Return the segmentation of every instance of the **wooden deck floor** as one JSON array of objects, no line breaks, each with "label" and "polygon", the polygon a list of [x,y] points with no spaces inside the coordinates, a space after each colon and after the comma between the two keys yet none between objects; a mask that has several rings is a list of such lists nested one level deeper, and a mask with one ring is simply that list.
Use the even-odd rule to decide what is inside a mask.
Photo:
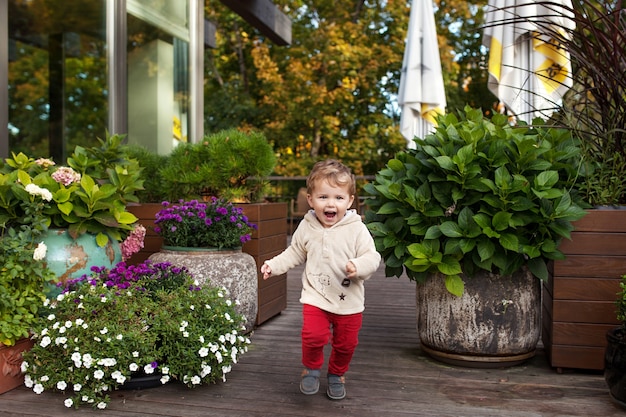
[{"label": "wooden deck floor", "polygon": [[218,416],[241,417],[272,416],[325,416],[386,417],[419,416],[481,417],[494,416],[519,417],[548,416],[624,416],[624,411],[612,404],[602,374],[570,371],[559,374],[551,368],[542,352],[525,364],[507,369],[476,369],[449,366],[432,360],[420,350],[415,330],[414,285],[407,280],[384,277],[382,270],[368,282],[366,308],[359,346],[347,376],[347,398],[341,401],[332,401],[326,398],[323,388],[317,395],[305,396],[299,392],[300,355],[299,332],[301,316],[298,300],[300,270],[292,270],[288,276],[289,299],[286,311],[257,328],[252,337],[253,347],[233,369],[227,382],[193,389],[174,383],[154,389],[115,392],[108,410],[100,411],[84,408],[77,410],[64,408],[60,394],[48,393],[37,395],[23,386],[0,396],[0,416],[87,416],[91,415],[136,417],[141,416]]}]

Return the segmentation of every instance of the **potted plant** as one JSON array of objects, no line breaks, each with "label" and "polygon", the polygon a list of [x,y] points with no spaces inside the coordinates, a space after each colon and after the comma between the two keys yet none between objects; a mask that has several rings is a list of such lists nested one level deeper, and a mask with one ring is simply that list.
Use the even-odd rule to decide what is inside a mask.
[{"label": "potted plant", "polygon": [[237,310],[246,320],[247,330],[251,330],[256,319],[258,308],[258,278],[256,262],[251,255],[242,251],[242,245],[250,240],[252,232],[257,226],[249,222],[242,209],[223,199],[213,197],[208,201],[191,200],[187,201],[181,200],[177,203],[162,202],[162,208],[156,215],[154,231],[164,239],[161,251],[152,254],[148,259],[154,262],[166,262],[189,269],[201,284],[208,284],[226,288],[229,295],[238,301]]},{"label": "potted plant", "polygon": [[[41,235],[46,231],[46,218],[42,213],[45,200],[51,197],[41,189],[32,186],[28,187],[21,186],[29,197],[23,200],[20,208],[25,215],[18,221],[3,221],[0,225],[0,258],[2,262],[0,269],[0,370],[0,394],[18,386],[23,382],[23,375],[20,368],[22,353],[33,345],[29,338],[46,298],[44,287],[56,277],[44,262],[47,248],[41,240]],[[8,198],[10,193],[2,194],[0,200]]]},{"label": "potted plant", "polygon": [[[533,24],[542,25],[542,31],[559,42],[570,55],[573,85],[549,122],[568,129],[581,141],[582,160],[574,189],[586,204],[587,215],[575,223],[571,239],[562,241],[559,249],[566,255],[566,259],[554,262],[552,279],[544,283],[544,320],[543,343],[551,365],[557,368],[576,368],[600,370],[604,367],[605,333],[616,324],[614,312],[611,305],[620,283],[620,271],[626,270],[626,211],[624,207],[626,200],[626,108],[626,73],[620,66],[626,59],[626,23],[623,6],[618,3],[575,0],[571,9],[550,8],[550,14],[561,13],[563,19],[572,19],[574,24],[571,29],[541,23],[541,17],[532,16]],[[524,20],[529,18],[520,16],[515,19]]]},{"label": "potted plant", "polygon": [[234,311],[234,305],[221,288],[209,286],[200,286],[188,270],[165,263],[152,263],[148,261],[139,265],[128,266],[123,262],[110,269],[94,267],[92,273],[68,282],[57,299],[47,304],[49,315],[41,318],[35,337],[36,344],[26,355],[22,368],[26,373],[25,384],[38,394],[46,390],[61,391],[64,395],[64,404],[68,407],[90,404],[94,407],[105,408],[110,399],[110,391],[154,376],[158,385],[175,379],[190,387],[225,379],[238,359],[247,349],[250,340],[241,334],[241,317]]},{"label": "potted plant", "polygon": [[267,185],[266,177],[271,173],[276,163],[276,158],[272,147],[261,132],[244,132],[235,128],[208,135],[200,143],[182,143],[172,151],[167,164],[160,170],[163,180],[163,187],[170,201],[175,201],[181,198],[189,199],[210,196],[224,198],[232,202],[258,202],[264,197],[264,190]]},{"label": "potted plant", "polygon": [[616,307],[617,307],[616,318],[620,325],[608,331],[606,335],[607,343],[604,356],[604,377],[609,389],[610,396],[614,402],[624,408],[626,408],[626,275],[621,275],[620,290],[617,294]]},{"label": "potted plant", "polygon": [[[268,185],[267,176],[272,173],[276,160],[272,146],[261,133],[230,129],[205,136],[201,143],[181,143],[166,158],[132,148],[128,148],[129,156],[138,160],[143,169],[144,189],[138,193],[141,199],[147,196],[159,196],[167,201],[200,200],[216,197],[232,202],[242,209],[245,215],[259,227],[252,232],[252,238],[243,245],[243,252],[250,254],[256,262],[258,271],[263,262],[284,250],[287,244],[287,202],[264,202],[265,189]],[[286,274],[269,281],[258,278],[258,308],[257,325],[280,313],[286,306]],[[147,229],[145,248],[129,261],[135,263],[141,262],[160,250],[162,239],[153,231],[155,217],[160,208],[143,199],[141,205],[131,205],[128,209],[138,216]]]},{"label": "potted plant", "polygon": [[120,244],[135,229],[137,218],[126,209],[126,203],[137,200],[134,193],[141,188],[140,169],[136,161],[124,159],[120,150],[122,137],[114,134],[102,142],[100,147],[84,148],[78,146],[67,160],[67,165],[60,166],[50,159],[35,159],[21,153],[6,159],[0,167],[0,224],[20,224],[27,215],[25,203],[32,198],[25,188],[33,187],[47,197],[42,210],[48,230],[42,238],[47,243],[46,265],[54,271],[60,281],[87,272],[91,264],[112,266],[122,259]]},{"label": "potted plant", "polygon": [[[506,116],[498,114],[487,120],[480,110],[467,107],[459,116],[448,114],[440,117],[435,132],[415,141],[416,148],[398,153],[365,189],[368,194],[366,221],[385,262],[387,276],[405,276],[418,282],[418,325],[422,346],[434,355],[439,350],[451,359],[456,355],[486,362],[524,359],[534,354],[540,331],[540,280],[548,279],[547,261],[564,257],[557,247],[561,239],[569,237],[573,222],[586,214],[569,192],[579,158],[579,146],[569,130],[531,126],[511,126]],[[454,320],[454,327],[449,324],[446,319]]]}]

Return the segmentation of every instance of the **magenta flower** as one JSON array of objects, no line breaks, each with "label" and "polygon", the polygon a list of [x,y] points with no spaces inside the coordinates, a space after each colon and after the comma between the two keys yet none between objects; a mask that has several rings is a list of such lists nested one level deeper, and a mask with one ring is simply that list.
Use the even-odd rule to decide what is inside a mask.
[{"label": "magenta flower", "polygon": [[157,213],[154,231],[163,238],[166,246],[231,248],[238,247],[251,239],[251,232],[256,229],[256,225],[249,222],[242,209],[235,206],[231,203],[221,199],[213,198],[208,202],[204,202],[196,200],[186,201],[182,200],[175,204],[163,202],[163,208]]}]

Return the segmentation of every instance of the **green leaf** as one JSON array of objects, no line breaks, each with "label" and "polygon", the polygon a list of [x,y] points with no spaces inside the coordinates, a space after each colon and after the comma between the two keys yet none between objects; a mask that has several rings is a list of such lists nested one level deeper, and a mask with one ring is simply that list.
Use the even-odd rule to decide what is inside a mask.
[{"label": "green leaf", "polygon": [[101,247],[105,247],[109,241],[109,239],[107,235],[103,233],[98,233],[96,236],[96,243]]},{"label": "green leaf", "polygon": [[493,217],[492,223],[495,230],[500,231],[507,229],[509,227],[509,223],[512,216],[512,214],[504,211],[499,211],[501,212],[496,213]]},{"label": "green leaf", "polygon": [[68,201],[63,203],[57,204],[57,206],[59,210],[62,213],[69,216],[75,206],[70,202]]},{"label": "green leaf", "polygon": [[462,272],[461,266],[459,262],[454,258],[450,256],[445,256],[437,266],[438,271],[445,275],[452,275],[461,274]]},{"label": "green leaf", "polygon": [[477,250],[480,257],[481,261],[484,261],[490,258],[494,255],[495,251],[495,245],[489,240],[482,240],[477,243]]},{"label": "green leaf", "polygon": [[462,296],[464,292],[464,283],[462,279],[461,279],[459,275],[454,275],[450,276],[445,276],[445,286],[448,291],[452,294],[458,297]]},{"label": "green leaf", "polygon": [[404,169],[404,164],[400,161],[397,159],[392,159],[388,161],[387,166],[394,171],[400,171]]},{"label": "green leaf", "polygon": [[387,202],[384,204],[378,209],[376,213],[382,215],[386,215],[393,214],[398,212],[398,208],[401,207],[399,203],[395,202]]},{"label": "green leaf", "polygon": [[441,168],[447,170],[452,171],[456,171],[456,166],[452,160],[449,156],[439,156],[435,158],[435,159]]},{"label": "green leaf", "polygon": [[520,247],[518,238],[515,234],[509,233],[504,233],[500,235],[499,241],[503,248],[516,252],[520,252]]},{"label": "green leaf", "polygon": [[529,269],[533,275],[537,277],[543,281],[547,281],[549,276],[547,266],[545,262],[542,258],[534,258],[529,260],[527,264]]},{"label": "green leaf", "polygon": [[451,221],[448,221],[443,223],[438,227],[443,235],[454,238],[463,237],[463,232],[458,224]]}]

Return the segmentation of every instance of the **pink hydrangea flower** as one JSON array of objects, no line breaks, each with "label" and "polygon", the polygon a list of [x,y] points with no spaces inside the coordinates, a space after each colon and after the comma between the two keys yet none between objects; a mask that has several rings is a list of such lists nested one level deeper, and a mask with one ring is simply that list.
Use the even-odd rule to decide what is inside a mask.
[{"label": "pink hydrangea flower", "polygon": [[55,172],[50,175],[57,183],[60,183],[66,186],[76,182],[80,182],[81,174],[75,171],[69,167],[59,167]]},{"label": "pink hydrangea flower", "polygon": [[35,160],[35,163],[45,169],[47,169],[51,166],[55,166],[55,162],[50,159],[46,158],[37,158],[39,159]]},{"label": "pink hydrangea flower", "polygon": [[146,231],[144,226],[140,224],[137,224],[134,229],[128,236],[121,244],[122,259],[125,261],[129,259],[134,253],[136,253],[144,247],[144,242]]}]

